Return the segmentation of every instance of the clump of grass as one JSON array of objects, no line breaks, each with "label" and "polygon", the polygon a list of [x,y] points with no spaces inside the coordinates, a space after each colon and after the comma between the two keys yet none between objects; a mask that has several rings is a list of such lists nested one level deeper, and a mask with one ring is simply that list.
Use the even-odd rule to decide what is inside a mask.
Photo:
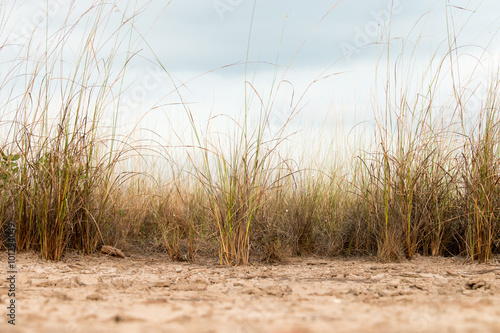
[{"label": "clump of grass", "polygon": [[500,93],[498,80],[488,89],[488,96],[483,106],[477,125],[477,135],[470,135],[467,142],[464,146],[463,161],[459,172],[463,180],[462,203],[465,208],[464,214],[467,222],[467,251],[472,260],[476,259],[480,262],[488,261],[492,256],[492,251],[494,247],[494,242],[498,240],[499,233],[500,207],[499,187],[500,179],[500,119],[498,115],[499,107],[497,97]]},{"label": "clump of grass", "polygon": [[[103,3],[93,3],[87,12],[78,17],[73,11],[73,6],[69,6],[67,18],[60,29],[50,33],[48,28],[42,37],[35,30],[12,64],[12,69],[2,81],[6,89],[11,89],[10,98],[3,106],[4,110],[14,106],[14,118],[5,122],[10,127],[6,132],[3,157],[3,187],[7,195],[2,207],[4,214],[2,222],[15,221],[17,225],[17,242],[19,250],[38,250],[45,259],[59,260],[67,248],[77,249],[90,254],[101,244],[111,241],[115,234],[115,207],[112,199],[121,179],[115,172],[115,166],[125,151],[113,150],[115,136],[104,139],[100,122],[102,116],[113,105],[114,84],[121,79],[122,72],[115,76],[112,71],[116,50],[101,55],[104,44],[100,37],[119,37],[117,32],[110,36],[105,35],[104,30],[114,9]],[[70,42],[84,21],[88,24],[79,38],[82,42],[79,50],[73,50]],[[67,50],[75,51],[73,58],[68,59]],[[17,76],[17,71],[21,71],[23,76]],[[22,81],[22,89],[16,96]],[[2,45],[7,48],[11,45]]]},{"label": "clump of grass", "polygon": [[208,218],[216,227],[218,234],[220,262],[227,265],[247,264],[249,262],[251,243],[251,232],[255,221],[260,212],[269,191],[269,177],[272,173],[272,168],[269,164],[270,157],[263,144],[259,135],[255,141],[251,141],[245,132],[240,142],[233,145],[230,149],[230,154],[223,153],[222,146],[215,150],[204,148],[204,167],[197,170],[197,178],[205,192],[207,203]]}]

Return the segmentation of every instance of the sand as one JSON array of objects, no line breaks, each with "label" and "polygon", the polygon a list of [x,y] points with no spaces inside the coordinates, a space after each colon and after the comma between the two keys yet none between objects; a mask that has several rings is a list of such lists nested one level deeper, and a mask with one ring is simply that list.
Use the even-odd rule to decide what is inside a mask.
[{"label": "sand", "polygon": [[[98,254],[90,256],[66,255],[61,262],[46,262],[34,253],[17,254],[16,299],[16,326],[7,324],[8,282],[2,277],[0,298],[2,317],[0,332],[117,332],[121,333],[136,332],[348,332],[500,332],[500,259],[495,259],[486,264],[467,264],[464,258],[444,258],[418,257],[414,260],[395,263],[381,263],[373,258],[337,259],[303,258],[289,260],[286,264],[274,265],[258,264],[240,267],[225,267],[210,259],[197,259],[196,263],[175,263],[163,255],[140,256],[136,254],[123,259]],[[1,251],[0,260],[7,266],[7,254]]]}]

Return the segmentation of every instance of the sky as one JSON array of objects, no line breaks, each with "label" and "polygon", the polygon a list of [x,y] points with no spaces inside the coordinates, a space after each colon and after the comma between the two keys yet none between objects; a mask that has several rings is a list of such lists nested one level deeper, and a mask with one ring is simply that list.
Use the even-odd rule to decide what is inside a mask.
[{"label": "sky", "polygon": [[[417,92],[422,88],[423,76],[433,57],[440,59],[446,56],[450,46],[448,36],[457,36],[462,73],[466,79],[479,59],[481,64],[475,71],[479,84],[494,71],[499,57],[498,40],[500,1],[430,0],[362,0],[340,1],[314,0],[198,0],[146,1],[106,1],[110,16],[102,32],[111,34],[125,21],[123,30],[132,35],[122,34],[119,55],[125,54],[127,50],[136,53],[127,68],[126,89],[122,94],[120,121],[132,125],[141,120],[141,126],[166,136],[189,131],[185,108],[178,103],[187,105],[201,127],[212,118],[211,126],[218,131],[240,117],[245,107],[245,97],[253,116],[258,116],[262,106],[269,110],[271,126],[278,130],[292,116],[296,115],[290,125],[294,131],[308,127],[307,134],[327,125],[330,129],[343,127],[346,131],[373,115],[377,103],[384,103],[384,88],[388,63],[391,77],[397,72],[410,73],[409,68],[416,69],[403,80]],[[48,31],[57,31],[66,18],[70,7],[74,20],[98,1],[34,0],[13,2],[2,1],[5,40],[21,44],[33,29],[40,31],[39,42],[43,43]],[[71,64],[87,27],[82,21],[72,33],[63,57],[66,64]],[[2,73],[8,72],[9,58],[14,58],[20,48],[10,47],[2,51]],[[102,49],[104,56],[115,44],[102,38]],[[115,67],[123,66],[118,55]],[[222,114],[230,117],[214,117]]]}]

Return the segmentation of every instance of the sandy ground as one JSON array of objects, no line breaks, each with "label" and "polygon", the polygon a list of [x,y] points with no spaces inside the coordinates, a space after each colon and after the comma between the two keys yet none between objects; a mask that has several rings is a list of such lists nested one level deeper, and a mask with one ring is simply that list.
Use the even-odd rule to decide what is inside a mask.
[{"label": "sandy ground", "polygon": [[[124,259],[102,255],[86,256],[68,255],[61,262],[44,262],[36,254],[17,254],[16,309],[16,327],[7,324],[8,282],[2,277],[0,298],[2,317],[0,332],[118,332],[122,333],[135,332],[358,332],[500,332],[500,260],[494,259],[488,264],[466,264],[463,258],[437,258],[419,257],[415,260],[384,264],[370,258],[348,259],[324,259],[312,258],[292,259],[286,264],[272,266],[259,264],[242,267],[223,267],[213,261],[200,259],[198,264],[173,263],[166,257],[159,256],[149,257],[131,256]],[[7,255],[2,251],[0,259],[7,266]]]}]

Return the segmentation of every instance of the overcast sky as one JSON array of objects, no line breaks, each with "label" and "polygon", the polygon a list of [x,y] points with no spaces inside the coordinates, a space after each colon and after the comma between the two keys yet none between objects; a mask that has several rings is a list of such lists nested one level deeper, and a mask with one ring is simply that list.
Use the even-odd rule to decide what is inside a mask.
[{"label": "overcast sky", "polygon": [[[446,55],[448,34],[458,35],[457,45],[463,47],[462,52],[479,57],[487,47],[497,57],[496,43],[491,43],[500,26],[500,3],[496,1],[422,1],[400,0],[315,1],[285,0],[254,1],[248,0],[219,1],[195,0],[173,1],[164,11],[149,34],[148,39],[167,69],[183,82],[202,73],[234,63],[241,63],[199,78],[190,83],[192,94],[187,95],[189,101],[200,103],[200,112],[231,113],[243,108],[243,86],[247,45],[251,27],[249,61],[259,62],[259,66],[251,66],[248,70],[261,98],[267,98],[276,64],[280,68],[278,79],[290,64],[285,80],[291,84],[282,86],[276,105],[277,122],[286,117],[290,105],[303,110],[304,118],[322,121],[325,113],[338,113],[339,118],[350,119],[349,125],[358,122],[372,106],[372,101],[376,63],[386,44],[377,42],[386,42],[390,31],[392,60],[396,60],[405,47],[405,57],[424,68],[436,50],[440,58]],[[316,83],[308,89],[301,103],[299,97],[315,79],[337,73],[342,73]],[[153,12],[158,12],[162,4],[156,3]],[[384,63],[378,69],[385,73]],[[354,113],[360,114],[355,120]]]},{"label": "overcast sky", "polygon": [[[250,50],[251,60],[275,62],[278,49],[281,45],[280,64],[288,64],[303,42],[311,35],[294,64],[295,69],[323,69],[344,56],[344,50],[376,42],[387,27],[392,6],[392,38],[417,38],[421,32],[424,45],[430,41],[436,44],[446,38],[446,2],[457,24],[461,25],[473,10],[478,12],[468,24],[464,36],[468,42],[481,44],[488,40],[489,34],[498,30],[500,4],[496,1],[438,1],[431,0],[417,1],[364,0],[345,1],[262,0],[256,2]],[[158,20],[149,36],[149,40],[162,59],[175,71],[202,72],[245,59],[254,1],[248,0],[173,0]],[[373,47],[368,47],[338,64],[340,68],[345,67],[349,61],[355,62],[373,59]],[[143,15],[144,21],[156,12],[153,8],[160,9],[163,3],[159,1],[150,8],[149,15]],[[412,37],[407,35],[416,24],[416,30]],[[320,20],[335,6],[322,21]],[[379,23],[380,29],[376,30]]]},{"label": "overcast sky", "polygon": [[[137,56],[130,66],[128,95],[129,108],[122,113],[125,120],[136,119],[152,106],[179,101],[178,96],[170,93],[174,87],[156,61],[155,56],[175,79],[178,86],[187,83],[179,91],[196,116],[203,120],[210,114],[239,114],[244,106],[245,68],[247,67],[247,80],[257,92],[248,94],[255,104],[258,99],[275,101],[274,120],[278,127],[293,110],[302,110],[301,122],[308,119],[320,123],[326,114],[336,113],[338,118],[347,119],[351,126],[373,107],[373,96],[378,94],[375,89],[375,69],[385,73],[385,55],[377,68],[377,63],[386,50],[386,41],[390,38],[390,55],[393,62],[402,53],[422,70],[436,51],[439,59],[446,54],[448,33],[458,36],[457,45],[474,59],[482,55],[488,65],[498,59],[498,37],[500,5],[499,1],[367,0],[336,1],[320,0],[309,1],[299,0],[157,0],[153,1],[115,1],[116,6],[107,28],[111,31],[117,28],[124,15],[127,19],[133,11],[141,11],[134,21],[135,41],[140,34],[148,42],[135,45]],[[47,7],[46,0],[20,1],[8,16],[13,36],[23,35],[40,11]],[[172,105],[155,109],[144,123],[159,126],[165,118],[176,119],[183,109]],[[54,30],[65,18],[70,1],[56,0],[48,2],[50,8],[49,25]],[[75,17],[96,1],[76,2]],[[282,79],[286,80],[276,95],[270,93]],[[73,38],[75,47],[81,42],[76,31]],[[2,1],[2,8],[6,9],[9,2]],[[495,70],[485,65],[485,72]],[[136,85],[146,89],[133,90]],[[1,57],[9,56],[8,49]],[[246,66],[247,52],[250,64]],[[272,79],[277,72],[277,80]]]}]

